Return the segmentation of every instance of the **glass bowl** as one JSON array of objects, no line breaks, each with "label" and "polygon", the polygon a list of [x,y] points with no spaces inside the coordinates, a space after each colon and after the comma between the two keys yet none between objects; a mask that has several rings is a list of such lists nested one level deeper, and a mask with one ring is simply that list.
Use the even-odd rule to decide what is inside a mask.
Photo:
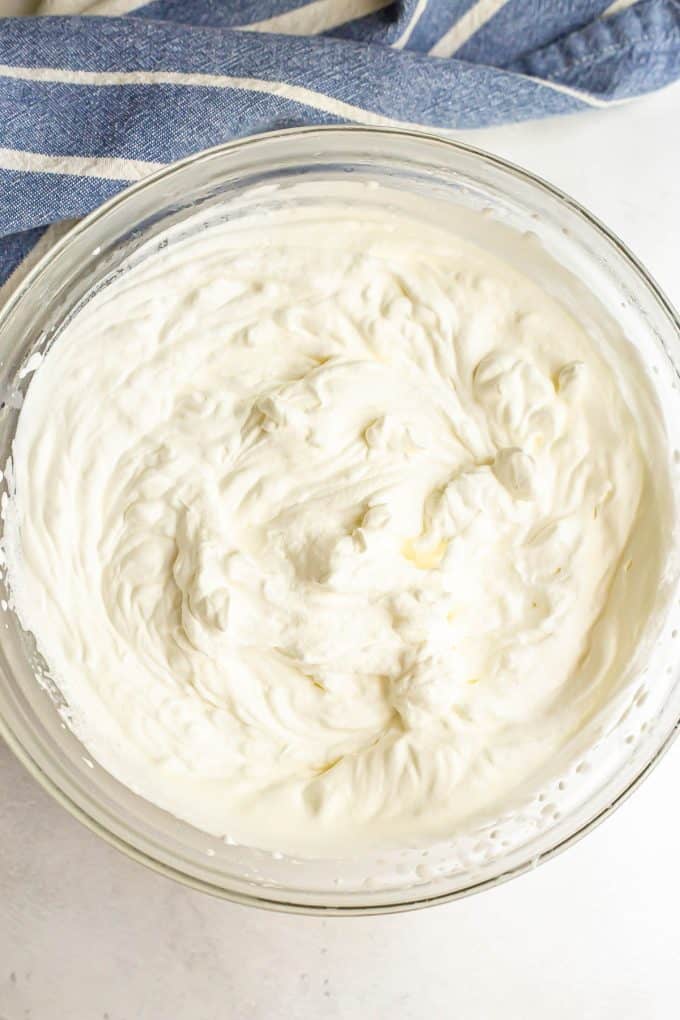
[{"label": "glass bowl", "polygon": [[[325,182],[352,179],[372,181],[436,204],[443,221],[449,217],[480,246],[497,250],[509,236],[523,235],[525,243],[516,247],[518,268],[547,287],[546,267],[559,264],[563,283],[558,297],[593,329],[599,321],[615,322],[636,348],[659,401],[669,437],[680,432],[680,326],[672,308],[640,264],[607,229],[570,198],[531,175],[489,154],[437,137],[407,131],[332,127],[284,131],[233,142],[183,160],[126,190],[75,226],[34,268],[0,312],[0,465],[8,458],[32,354],[47,347],[79,303],[116,274],[160,233],[204,214],[207,222],[223,206],[257,194],[259,204],[279,199],[290,182],[309,182],[312,194],[323,195]],[[533,867],[570,844],[610,812],[634,788],[667,747],[680,722],[679,606],[676,588],[676,557],[671,555],[664,585],[665,608],[645,648],[644,661],[635,662],[605,716],[595,718],[542,776],[499,817],[476,822],[440,845],[332,860],[301,860],[229,844],[199,831],[135,795],[96,763],[63,720],[63,704],[45,672],[36,674],[35,648],[9,607],[0,612],[0,733],[33,775],[72,814],[131,857],[190,886],[237,901],[293,911],[344,914],[394,911],[442,902],[487,887]],[[671,480],[676,507],[679,493],[678,451],[671,451]]]}]

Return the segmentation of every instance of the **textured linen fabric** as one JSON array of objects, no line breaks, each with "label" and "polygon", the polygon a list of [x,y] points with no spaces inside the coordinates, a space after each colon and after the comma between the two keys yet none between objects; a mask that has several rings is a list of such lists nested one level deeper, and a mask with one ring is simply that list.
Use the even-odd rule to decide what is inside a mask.
[{"label": "textured linen fabric", "polygon": [[295,125],[350,123],[418,127],[442,133],[609,106],[663,86],[680,77],[680,0],[475,0],[157,0],[142,5],[131,0],[46,0],[35,17],[0,19],[0,284],[7,281],[51,224],[84,215],[128,184],[167,163],[232,138]]}]

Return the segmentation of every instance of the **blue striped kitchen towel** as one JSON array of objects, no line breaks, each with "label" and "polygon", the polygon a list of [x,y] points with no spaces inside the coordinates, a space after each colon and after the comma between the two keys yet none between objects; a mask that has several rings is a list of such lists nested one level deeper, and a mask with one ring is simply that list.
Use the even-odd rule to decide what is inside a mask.
[{"label": "blue striped kitchen towel", "polygon": [[0,277],[1,299],[18,276],[10,277],[50,224],[85,214],[127,184],[166,163],[234,137],[300,124],[343,123],[419,126],[436,131],[459,130],[607,106],[656,89],[680,77],[680,0],[403,0],[98,0],[45,0],[38,17],[0,18]]}]

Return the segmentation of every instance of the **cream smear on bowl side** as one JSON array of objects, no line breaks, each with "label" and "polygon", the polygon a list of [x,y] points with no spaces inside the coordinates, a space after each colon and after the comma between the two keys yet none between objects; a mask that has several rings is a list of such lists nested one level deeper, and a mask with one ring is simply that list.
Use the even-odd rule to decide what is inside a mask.
[{"label": "cream smear on bowl side", "polygon": [[647,452],[666,443],[656,417],[624,401],[617,375],[633,380],[634,360],[615,365],[569,312],[544,290],[481,248],[392,208],[348,211],[330,192],[323,208],[259,212],[202,231],[150,254],[94,296],[65,326],[30,380],[13,447],[14,494],[6,511],[5,550],[15,605],[69,705],[74,730],[99,763],[145,798],[207,832],[266,849],[321,856],[444,838],[463,820],[504,800],[553,757],[608,698],[635,652],[655,604],[664,558],[664,517]]}]

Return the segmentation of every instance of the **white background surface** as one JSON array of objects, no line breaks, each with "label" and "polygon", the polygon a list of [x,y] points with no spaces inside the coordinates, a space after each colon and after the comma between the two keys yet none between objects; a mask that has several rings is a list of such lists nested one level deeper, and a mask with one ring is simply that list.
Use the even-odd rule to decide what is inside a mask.
[{"label": "white background surface", "polygon": [[[214,900],[152,874],[102,843],[54,803],[0,745],[0,1020],[364,1020],[388,1017],[392,1020],[673,1020],[680,1015],[680,742],[647,781],[612,818],[567,853],[529,875],[464,901],[415,913],[378,918],[309,918],[275,914]],[[572,193],[616,231],[649,267],[677,304],[680,298],[680,85],[635,104],[564,119],[466,134],[465,138],[527,167]],[[0,0],[0,13],[22,1]]]}]

